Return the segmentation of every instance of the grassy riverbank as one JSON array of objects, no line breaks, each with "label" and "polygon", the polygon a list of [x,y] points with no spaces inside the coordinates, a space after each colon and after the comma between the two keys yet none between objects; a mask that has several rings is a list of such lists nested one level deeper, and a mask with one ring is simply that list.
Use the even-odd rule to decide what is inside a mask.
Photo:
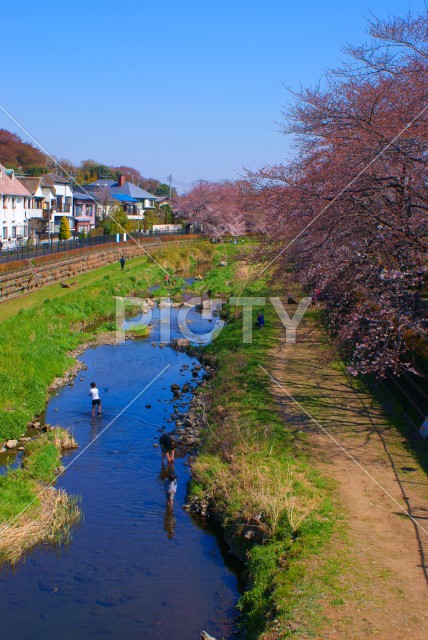
[{"label": "grassy riverbank", "polygon": [[[21,436],[25,430],[26,423],[45,408],[47,389],[54,379],[62,376],[73,363],[69,353],[93,338],[96,332],[115,329],[115,322],[108,322],[116,317],[116,296],[146,296],[148,286],[163,282],[164,271],[148,257],[128,261],[125,272],[120,272],[117,265],[110,265],[92,273],[89,283],[82,286],[77,290],[71,289],[59,299],[54,295],[61,290],[57,284],[52,290],[54,297],[50,298],[50,287],[34,294],[40,300],[34,308],[32,294],[22,299],[20,309],[15,316],[3,321],[0,326],[0,441]],[[186,269],[199,262],[211,261],[215,249],[207,243],[200,242],[189,247],[165,247],[155,252],[156,261],[173,272],[179,269]],[[90,324],[98,323],[97,328],[91,331]],[[81,277],[85,284],[88,275]],[[99,324],[99,320],[106,320],[105,324]],[[26,309],[27,301],[32,308]]]},{"label": "grassy riverbank", "polygon": [[[194,265],[213,262],[223,250],[204,242],[199,242],[187,247],[169,245],[154,252],[157,263],[147,257],[127,261],[125,272],[121,272],[118,265],[109,265],[76,279],[76,286],[65,290],[56,285],[19,299],[19,311],[15,300],[1,305],[4,320],[0,323],[0,443],[19,438],[25,433],[28,423],[45,409],[48,387],[73,366],[75,361],[71,353],[96,340],[101,333],[116,330],[116,297],[129,296],[146,297],[148,287],[155,284],[162,285],[165,267],[171,273],[188,270]],[[25,452],[22,466],[0,477],[0,562],[7,560],[13,563],[25,549],[41,541],[58,542],[66,537],[71,524],[80,516],[75,500],[50,486],[56,477],[54,471],[59,465],[59,458],[65,442],[65,431],[56,429],[31,442],[24,442]],[[148,329],[132,331],[132,334],[146,335]]]},{"label": "grassy riverbank", "polygon": [[[209,500],[213,511],[224,527],[228,541],[237,554],[248,559],[248,586],[240,601],[247,640],[298,637],[298,629],[303,619],[305,630],[317,628],[319,612],[313,602],[338,567],[325,567],[316,581],[309,577],[307,568],[310,559],[320,553],[332,535],[336,515],[332,503],[332,487],[311,464],[311,459],[303,453],[300,444],[303,438],[298,426],[286,428],[270,392],[270,381],[259,367],[267,365],[272,347],[277,344],[280,327],[274,310],[268,300],[264,309],[266,324],[262,331],[254,329],[252,344],[242,344],[242,318],[239,307],[226,306],[225,312],[228,322],[217,339],[205,349],[205,356],[215,360],[218,373],[206,393],[209,410],[202,452],[194,463],[192,493]],[[234,295],[259,296],[280,295],[267,289],[265,282],[249,283],[250,267],[242,263],[212,272],[204,281],[205,288],[209,282],[212,295],[227,293]]]},{"label": "grassy riverbank", "polygon": [[14,563],[27,549],[42,541],[58,544],[68,539],[71,525],[80,519],[80,513],[76,499],[67,495],[64,491],[56,491],[51,486],[55,479],[59,469],[62,452],[77,446],[74,440],[66,430],[58,428],[53,431],[46,433],[27,443],[22,466],[0,477],[0,565],[4,562]]}]

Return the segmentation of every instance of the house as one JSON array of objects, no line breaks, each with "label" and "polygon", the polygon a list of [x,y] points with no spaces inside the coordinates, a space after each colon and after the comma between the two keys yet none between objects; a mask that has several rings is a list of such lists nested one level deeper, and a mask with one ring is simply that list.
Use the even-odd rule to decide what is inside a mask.
[{"label": "house", "polygon": [[144,190],[130,182],[126,181],[124,176],[119,176],[118,181],[108,180],[100,180],[85,186],[85,191],[88,192],[96,198],[98,202],[98,209],[99,215],[103,217],[109,214],[112,209],[119,204],[123,206],[125,212],[130,220],[143,220],[145,211],[155,209],[157,201],[157,197]]},{"label": "house", "polygon": [[51,233],[59,233],[61,218],[65,216],[68,220],[72,234],[75,229],[73,210],[73,191],[71,185],[71,181],[55,173],[50,173],[42,176],[44,186],[53,189],[53,195],[46,198],[49,203],[49,207],[52,211],[51,218]]},{"label": "house", "polygon": [[83,192],[75,191],[73,194],[73,211],[75,227],[75,232],[76,234],[84,232],[84,233],[88,234],[91,229],[95,228],[95,220],[97,205],[96,199],[92,196]]},{"label": "house", "polygon": [[28,239],[28,235],[29,221],[33,215],[32,206],[32,197],[30,193],[22,183],[16,178],[13,170],[9,170],[0,164],[0,197],[1,235],[1,242],[3,248],[13,247],[24,242]]},{"label": "house", "polygon": [[51,205],[56,203],[56,196],[54,187],[45,185],[44,182],[44,176],[34,177],[19,176],[18,179],[30,193],[32,197],[32,214],[29,223],[29,236],[35,239],[38,235],[39,239],[45,235],[53,234],[53,214],[55,210]]}]

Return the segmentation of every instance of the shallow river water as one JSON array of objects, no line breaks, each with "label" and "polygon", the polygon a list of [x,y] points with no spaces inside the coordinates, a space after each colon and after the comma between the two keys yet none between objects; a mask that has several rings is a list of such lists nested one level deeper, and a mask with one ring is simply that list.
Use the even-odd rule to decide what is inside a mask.
[{"label": "shallow river water", "polygon": [[[62,459],[65,465],[76,459],[58,483],[70,493],[80,496],[84,520],[74,528],[72,543],[62,548],[37,547],[20,561],[15,569],[3,568],[0,572],[0,638],[26,640],[93,640],[97,638],[112,638],[118,640],[198,640],[200,629],[207,629],[215,638],[234,638],[238,587],[237,568],[215,535],[193,520],[183,509],[189,472],[184,460],[178,459],[175,465],[178,488],[173,514],[167,513],[161,471],[160,449],[155,447],[163,424],[169,432],[175,425],[169,421],[174,402],[170,388],[171,383],[195,382],[190,369],[195,360],[168,347],[151,346],[157,340],[160,323],[154,318],[155,326],[149,339],[131,341],[115,346],[104,346],[88,349],[81,358],[89,367],[80,373],[73,385],[61,389],[48,403],[45,422],[73,429],[80,448]],[[104,413],[102,417],[90,419],[89,383],[96,380],[102,397]],[[168,365],[167,370],[80,456],[82,449],[92,440]],[[195,310],[189,314],[194,331],[206,331],[210,325]],[[179,401],[179,412],[185,412],[192,395],[186,394]],[[176,310],[172,310],[172,336],[177,335]]]}]

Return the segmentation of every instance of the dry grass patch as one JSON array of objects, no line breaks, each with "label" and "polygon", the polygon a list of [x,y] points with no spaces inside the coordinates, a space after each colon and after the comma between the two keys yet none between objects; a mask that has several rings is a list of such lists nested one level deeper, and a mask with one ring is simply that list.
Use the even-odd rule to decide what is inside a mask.
[{"label": "dry grass patch", "polygon": [[10,524],[0,525],[0,563],[7,562],[14,564],[26,550],[39,543],[56,544],[67,542],[70,537],[70,527],[80,520],[80,512],[76,499],[68,496],[64,490],[57,490],[52,487],[40,488],[39,494],[35,498],[35,504],[13,519]]}]

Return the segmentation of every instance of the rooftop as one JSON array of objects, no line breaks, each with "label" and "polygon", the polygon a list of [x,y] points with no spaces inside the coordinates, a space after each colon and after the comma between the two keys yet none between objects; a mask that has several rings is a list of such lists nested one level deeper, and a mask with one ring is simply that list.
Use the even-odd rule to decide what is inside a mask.
[{"label": "rooftop", "polygon": [[31,197],[31,194],[26,188],[19,180],[15,178],[13,172],[11,172],[11,176],[9,176],[6,169],[0,163],[0,195],[9,195]]}]

